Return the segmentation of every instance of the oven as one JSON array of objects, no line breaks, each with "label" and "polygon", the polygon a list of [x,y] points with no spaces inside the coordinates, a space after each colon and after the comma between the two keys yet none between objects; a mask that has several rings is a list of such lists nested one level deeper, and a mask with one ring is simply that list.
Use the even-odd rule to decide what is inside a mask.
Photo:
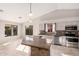
[{"label": "oven", "polygon": [[67,47],[71,47],[78,48],[78,38],[76,34],[77,34],[77,25],[67,25],[69,26],[65,26],[65,31],[66,41],[66,45]]},{"label": "oven", "polygon": [[65,25],[65,30],[77,30],[77,25],[67,25],[66,27]]},{"label": "oven", "polygon": [[65,34],[65,36],[76,37],[77,37],[76,32],[77,31],[66,31]]},{"label": "oven", "polygon": [[78,48],[78,37],[66,37],[66,46],[69,47]]}]

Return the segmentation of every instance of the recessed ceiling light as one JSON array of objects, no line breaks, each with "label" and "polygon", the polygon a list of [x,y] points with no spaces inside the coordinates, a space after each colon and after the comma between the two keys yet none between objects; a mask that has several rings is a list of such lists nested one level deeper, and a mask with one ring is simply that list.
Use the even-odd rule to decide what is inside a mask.
[{"label": "recessed ceiling light", "polygon": [[18,17],[20,19],[23,17],[20,17],[22,16]]},{"label": "recessed ceiling light", "polygon": [[4,10],[0,9],[0,12],[4,12]]}]

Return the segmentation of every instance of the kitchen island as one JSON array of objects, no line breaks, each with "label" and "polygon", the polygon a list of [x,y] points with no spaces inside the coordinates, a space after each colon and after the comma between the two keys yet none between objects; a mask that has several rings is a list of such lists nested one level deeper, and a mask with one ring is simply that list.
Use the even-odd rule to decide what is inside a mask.
[{"label": "kitchen island", "polygon": [[41,39],[41,37],[36,36],[38,37],[33,37],[31,38],[32,40],[23,39],[22,44],[28,46],[32,47],[31,48],[31,56],[49,56],[50,54],[50,46],[51,44],[46,42],[46,39]]}]

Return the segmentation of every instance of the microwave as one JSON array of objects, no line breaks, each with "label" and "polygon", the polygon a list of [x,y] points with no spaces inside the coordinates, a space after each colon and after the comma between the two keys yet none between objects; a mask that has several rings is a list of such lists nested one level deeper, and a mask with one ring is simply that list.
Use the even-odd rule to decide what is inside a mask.
[{"label": "microwave", "polygon": [[77,26],[65,26],[65,30],[77,30]]}]

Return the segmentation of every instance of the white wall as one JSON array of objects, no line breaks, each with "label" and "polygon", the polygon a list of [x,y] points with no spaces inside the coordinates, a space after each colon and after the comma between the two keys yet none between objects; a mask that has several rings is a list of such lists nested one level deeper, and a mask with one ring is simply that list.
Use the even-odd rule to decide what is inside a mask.
[{"label": "white wall", "polygon": [[60,22],[56,24],[56,30],[65,30],[65,26],[68,25],[77,25],[78,27],[78,31],[79,29],[79,21],[71,21],[67,22]]},{"label": "white wall", "polygon": [[[12,22],[4,21],[0,21],[0,43],[7,42],[7,41],[16,39],[21,38],[21,30],[22,32],[21,28],[21,24]],[[18,25],[18,35],[16,36],[11,36],[5,37],[5,24],[6,24]]]},{"label": "white wall", "polygon": [[29,22],[27,22],[23,23],[22,27],[23,29],[22,34],[24,38],[25,35],[25,26],[33,25],[33,35],[38,35],[39,33],[39,29],[40,31],[39,27],[40,21],[39,19],[34,19],[34,21],[33,19],[31,23]]},{"label": "white wall", "polygon": [[[65,18],[53,20],[54,19],[50,20],[48,20],[44,21],[46,20],[34,19],[33,23],[32,21],[33,29],[33,35],[37,35],[41,32],[38,32],[41,30],[39,29],[43,27],[38,26],[41,24],[48,23],[56,23],[56,30],[65,30],[65,25],[77,25],[78,27],[78,31],[79,29],[79,17],[67,17],[69,18]],[[23,26],[24,30],[23,31],[23,37],[25,33],[25,27],[24,29],[25,25],[28,26],[28,22],[26,22]]]},{"label": "white wall", "polygon": [[65,25],[77,25],[78,27],[78,31],[79,29],[79,17],[67,17],[69,18],[65,18],[53,20],[54,19],[50,20],[45,20],[47,21],[43,20],[45,21],[41,20],[40,21],[37,19],[35,19],[39,21],[35,21],[37,22],[33,24],[34,28],[33,30],[34,30],[33,34],[34,32],[34,35],[38,35],[39,33],[40,27],[39,26],[40,24],[49,23],[56,23],[56,30],[65,30]]},{"label": "white wall", "polygon": [[[0,21],[0,43],[7,41],[12,40],[19,38],[23,38],[25,35],[25,26],[27,26],[31,24],[32,26],[33,24],[33,35],[38,35],[39,33],[40,28],[39,25],[45,23],[55,23],[56,21],[56,29],[59,30],[64,30],[65,29],[65,25],[71,25],[69,24],[74,25],[78,25],[78,31],[79,29],[79,20],[78,22],[79,17],[68,17],[70,18],[65,18],[54,20],[50,20],[46,21],[48,20],[44,21],[39,19],[32,20],[34,21],[31,23],[27,22],[23,24],[11,22],[5,21]],[[5,37],[5,24],[9,24],[18,25],[18,35],[17,36],[13,36]],[[73,21],[70,20],[71,18],[72,20]],[[57,21],[58,20],[60,21]]]},{"label": "white wall", "polygon": [[78,31],[79,29],[79,17],[71,17],[69,18],[57,19],[61,21],[57,22],[56,26],[56,30],[65,30],[65,26],[68,25],[77,25],[78,27]]},{"label": "white wall", "polygon": [[[39,28],[39,24],[43,24],[43,23],[56,23],[56,28],[57,30],[64,30],[65,29],[65,25],[71,24],[71,25],[74,24],[74,25],[77,24],[79,29],[79,24],[78,24],[79,22],[77,22],[79,20],[79,17],[75,17],[75,16],[74,17],[71,17],[70,16],[68,18],[67,17],[65,18],[66,17],[59,19],[60,18],[60,16],[58,16],[59,18],[55,18],[55,16],[54,15],[52,15],[54,12],[52,14],[49,14],[50,15],[44,16],[44,15],[42,15],[36,19],[34,19],[32,24],[33,24],[33,35],[38,35],[39,34],[39,30],[41,29]],[[72,10],[72,9],[79,9],[79,3],[77,4],[77,3],[75,3],[74,4],[73,3],[71,4],[70,3],[68,4],[68,3],[59,3],[53,6],[55,6],[55,9],[60,10],[61,9],[63,10],[63,9],[69,9]],[[25,29],[24,29],[25,25],[28,25],[28,22],[27,22],[23,24],[23,37],[25,35]],[[62,16],[60,12],[59,15],[61,15]],[[57,13],[58,14],[58,12]],[[50,17],[50,16],[52,16]],[[53,9],[53,8],[52,8]],[[52,10],[51,10],[52,11]],[[38,11],[37,11],[38,12]],[[50,12],[49,12],[50,13]],[[72,13],[72,12],[71,12]],[[35,14],[35,13],[34,13]],[[50,19],[51,18],[51,19]]]}]

